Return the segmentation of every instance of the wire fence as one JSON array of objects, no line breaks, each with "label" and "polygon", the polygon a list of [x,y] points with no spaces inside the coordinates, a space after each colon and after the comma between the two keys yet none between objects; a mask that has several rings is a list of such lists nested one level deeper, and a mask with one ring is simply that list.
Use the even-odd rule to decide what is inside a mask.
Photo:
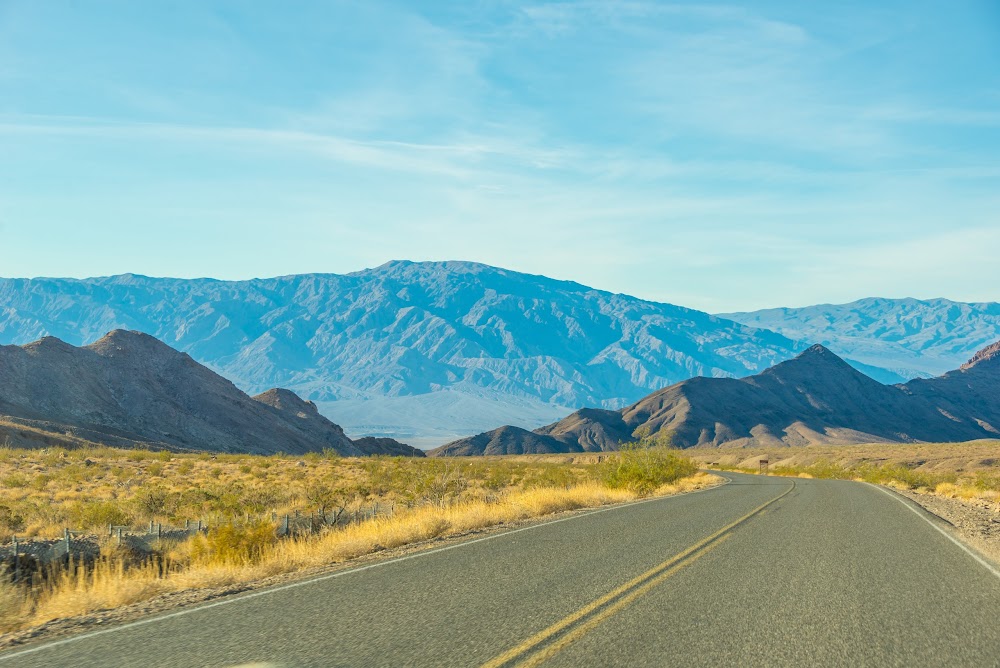
[{"label": "wire fence", "polygon": [[328,528],[349,525],[372,520],[378,517],[392,517],[395,513],[395,503],[385,504],[375,503],[370,506],[362,506],[352,509],[341,507],[331,510],[321,509],[305,513],[298,511],[282,515],[272,514],[272,521],[277,523],[276,534],[280,537],[285,537],[318,533]]},{"label": "wire fence", "polygon": [[[0,563],[14,581],[38,571],[49,565],[61,563],[85,563],[99,558],[103,546],[110,544],[138,555],[153,555],[200,533],[207,533],[210,529],[204,520],[186,520],[183,526],[169,526],[152,521],[144,530],[138,531],[132,526],[108,525],[106,534],[102,536],[93,533],[64,528],[62,538],[43,540],[20,540],[14,535],[9,543],[0,545]],[[308,535],[373,520],[377,517],[394,517],[396,508],[394,503],[375,503],[352,508],[341,507],[308,511],[297,510],[286,514],[270,513],[270,521],[274,524],[276,538],[289,538]],[[243,520],[248,523],[266,521],[264,517],[246,513]]]},{"label": "wire fence", "polygon": [[0,546],[0,561],[15,582],[23,575],[33,573],[49,565],[64,562],[86,563],[100,557],[102,546],[110,541],[112,545],[118,546],[139,554],[152,554],[172,543],[180,542],[200,532],[207,532],[207,527],[202,520],[186,520],[184,527],[166,527],[161,523],[150,522],[148,530],[136,531],[133,527],[108,525],[106,536],[100,536],[93,533],[64,528],[62,537],[54,540],[20,540],[14,535],[11,542]]}]

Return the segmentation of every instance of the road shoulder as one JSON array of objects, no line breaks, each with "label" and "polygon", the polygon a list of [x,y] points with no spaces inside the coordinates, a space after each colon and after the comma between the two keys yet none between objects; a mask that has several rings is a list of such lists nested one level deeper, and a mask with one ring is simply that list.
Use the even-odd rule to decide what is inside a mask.
[{"label": "road shoulder", "polygon": [[1000,506],[983,501],[959,499],[901,489],[882,487],[909,500],[929,513],[938,525],[996,566],[1000,567]]}]

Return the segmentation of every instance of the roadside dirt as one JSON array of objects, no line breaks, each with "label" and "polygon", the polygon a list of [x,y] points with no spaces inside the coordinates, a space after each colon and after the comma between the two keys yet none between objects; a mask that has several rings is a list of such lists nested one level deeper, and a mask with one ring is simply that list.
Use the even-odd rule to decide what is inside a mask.
[{"label": "roadside dirt", "polygon": [[907,490],[893,490],[913,501],[949,524],[952,531],[960,538],[982,555],[996,564],[1000,566],[1000,505],[980,500],[967,500],[950,498]]}]

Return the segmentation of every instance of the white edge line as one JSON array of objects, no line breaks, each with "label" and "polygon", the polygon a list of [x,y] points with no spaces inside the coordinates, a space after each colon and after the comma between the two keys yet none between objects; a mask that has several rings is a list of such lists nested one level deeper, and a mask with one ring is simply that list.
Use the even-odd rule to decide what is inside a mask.
[{"label": "white edge line", "polygon": [[898,495],[891,492],[880,486],[865,482],[870,486],[875,488],[897,501],[909,510],[926,522],[933,528],[950,541],[957,546],[996,577],[1000,578],[1000,571],[953,536],[933,522],[923,513]]},{"label": "white edge line", "polygon": [[214,608],[250,600],[262,596],[309,585],[344,576],[421,557],[427,556],[563,522],[623,508],[659,501],[663,501],[717,489],[731,482],[729,478],[721,477],[726,481],[722,484],[682,493],[613,505],[558,519],[548,521],[442,547],[424,551],[326,575],[310,578],[279,586],[266,588],[247,594],[233,596],[222,600],[136,621],[113,627],[72,636],[5,654],[0,654],[0,662],[83,640],[107,634],[114,633]]}]

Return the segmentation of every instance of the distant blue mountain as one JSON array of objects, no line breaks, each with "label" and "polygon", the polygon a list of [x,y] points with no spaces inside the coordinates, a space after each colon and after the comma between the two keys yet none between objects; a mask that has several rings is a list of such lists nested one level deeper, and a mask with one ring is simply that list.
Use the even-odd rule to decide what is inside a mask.
[{"label": "distant blue mountain", "polygon": [[[936,376],[959,367],[978,350],[1000,339],[1000,302],[964,303],[941,299],[924,300],[868,298],[842,305],[819,305],[800,308],[782,308],[720,315],[748,325],[776,331],[798,342],[823,344],[837,354],[850,359],[857,368],[884,382],[894,380],[893,375],[903,379]],[[877,369],[866,369],[864,365],[888,370],[893,376]]]},{"label": "distant blue mountain", "polygon": [[0,279],[0,343],[27,343],[49,334],[75,345],[90,344],[114,328],[146,331],[225,376],[249,393],[285,386],[318,403],[323,411],[348,430],[404,436],[439,433],[444,437],[469,433],[503,422],[542,424],[580,406],[622,407],[654,390],[693,376],[738,377],[754,374],[799,352],[803,346],[777,334],[690,309],[597,290],[582,285],[466,262],[418,263],[402,261],[347,275],[303,275],[246,281],[188,280],[127,275],[88,279]]}]

